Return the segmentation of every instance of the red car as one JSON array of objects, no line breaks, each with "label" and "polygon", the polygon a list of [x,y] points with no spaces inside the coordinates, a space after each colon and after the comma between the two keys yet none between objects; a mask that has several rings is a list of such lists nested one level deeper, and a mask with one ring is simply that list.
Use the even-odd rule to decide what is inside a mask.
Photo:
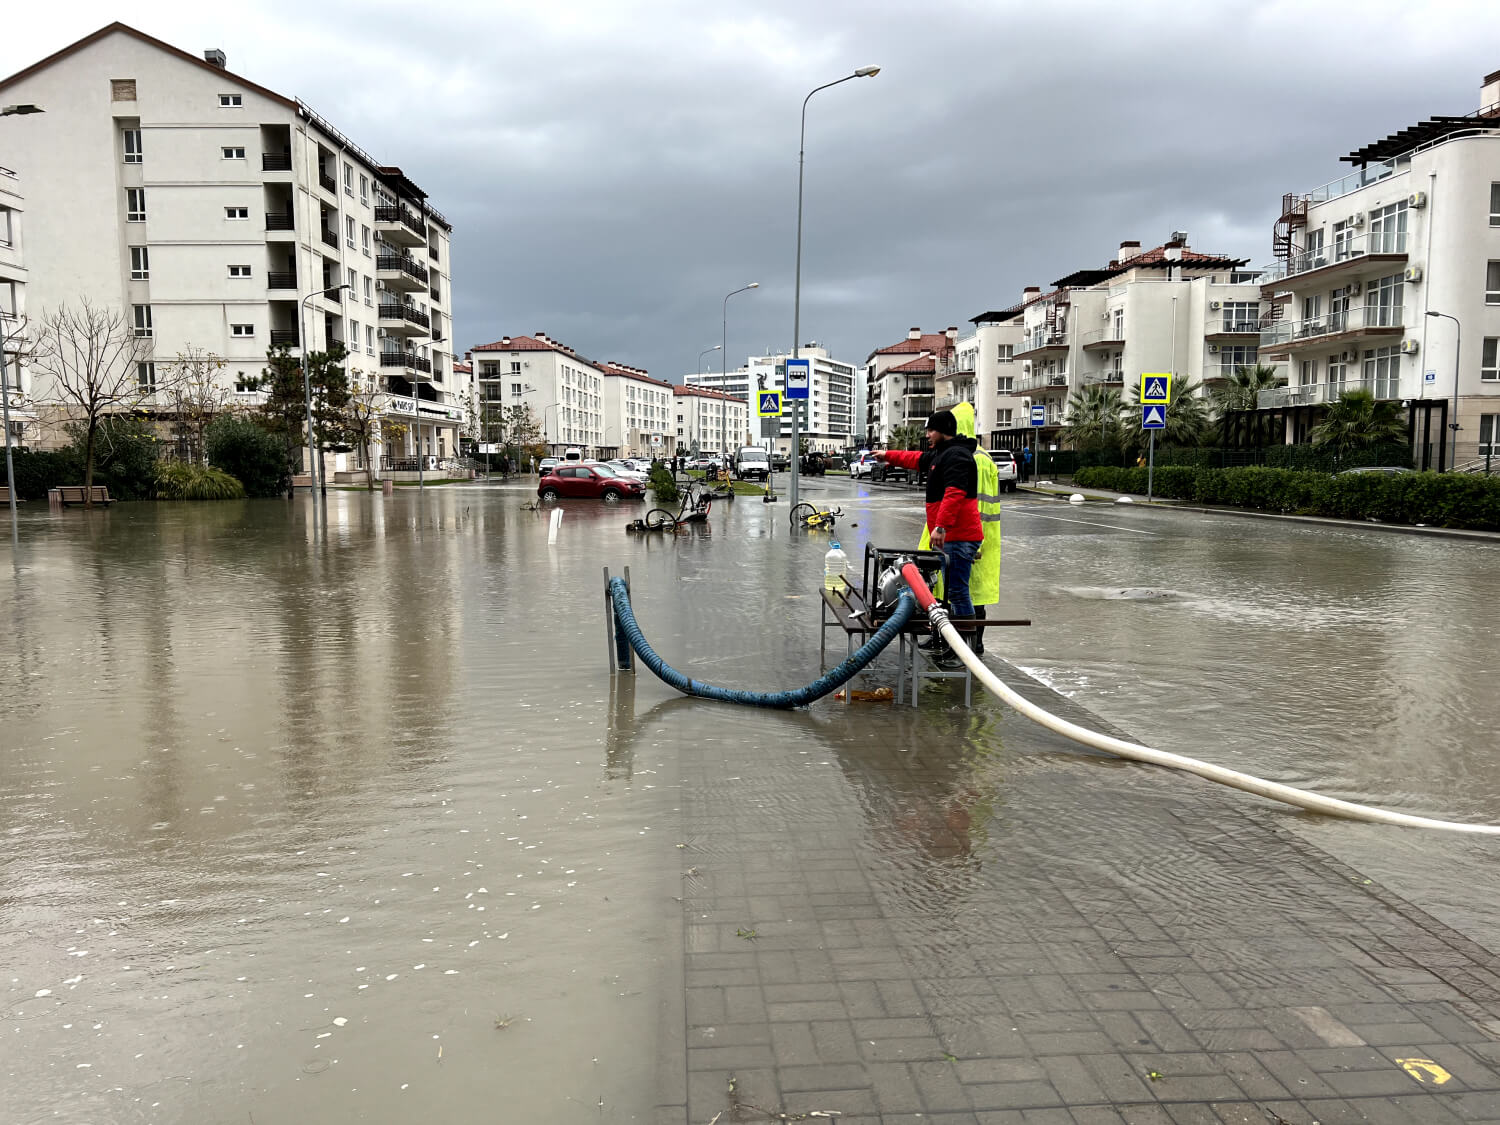
[{"label": "red car", "polygon": [[555,466],[540,479],[537,492],[540,499],[547,501],[577,498],[601,499],[607,502],[617,502],[623,499],[644,499],[645,486],[639,481],[622,476],[605,465],[592,463],[564,462]]}]

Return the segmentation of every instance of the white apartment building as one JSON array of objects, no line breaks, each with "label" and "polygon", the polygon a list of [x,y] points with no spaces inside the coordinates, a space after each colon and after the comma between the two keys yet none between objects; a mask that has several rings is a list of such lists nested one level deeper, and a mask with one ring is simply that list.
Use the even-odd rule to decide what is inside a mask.
[{"label": "white apartment building", "polygon": [[[1128,403],[1142,373],[1174,372],[1177,386],[1198,385],[1203,394],[1234,373],[1235,367],[1267,362],[1258,349],[1262,306],[1258,272],[1244,268],[1249,259],[1192,251],[1185,233],[1176,232],[1165,244],[1142,252],[1139,241],[1122,242],[1117,256],[1104,267],[1079,270],[1055,282],[1051,292],[1027,286],[1018,305],[976,317],[974,321],[1021,334],[1010,356],[1016,369],[1010,388],[1021,397],[1011,408],[1012,426],[992,431],[992,446],[1015,448],[1034,441],[1054,444],[1066,416],[1068,397],[1086,387],[1099,384],[1119,391]],[[1038,404],[1045,409],[1045,426],[1029,425],[1030,409]]]},{"label": "white apartment building", "polygon": [[37,438],[37,416],[31,404],[29,370],[24,360],[29,336],[27,320],[27,283],[23,239],[24,200],[17,174],[0,166],[0,381],[4,382],[9,407],[10,441],[13,446],[33,444]]},{"label": "white apartment building", "polygon": [[1002,432],[1007,433],[1019,424],[1024,424],[1022,399],[1018,390],[1014,354],[1023,337],[1022,326],[1016,319],[988,313],[973,318],[975,333],[955,340],[951,360],[937,365],[934,409],[949,409],[966,400],[975,407],[976,436],[983,448],[1003,448]]},{"label": "white apartment building", "polygon": [[[799,350],[800,357],[811,360],[811,382],[808,400],[799,400],[801,434],[811,451],[841,451],[855,444],[860,431],[856,428],[856,370],[853,365],[833,358],[827,349],[810,343]],[[752,390],[785,390],[785,362],[790,352],[748,358],[745,366],[725,373],[694,373],[686,376],[686,384],[718,390],[736,397],[747,404],[749,429],[744,438],[756,444],[773,443],[776,450],[790,454],[792,438],[792,403],[786,400],[780,420],[762,419],[750,409]]]},{"label": "white apartment building", "polygon": [[606,362],[600,366],[603,374],[606,448],[614,451],[611,455],[638,458],[671,457],[676,451],[675,398],[673,384],[651,378],[645,370],[614,362]]},{"label": "white apartment building", "polygon": [[[571,348],[538,331],[534,336],[504,337],[498,341],[470,349],[483,404],[491,413],[499,407],[526,405],[538,421],[550,455],[562,456],[568,448],[582,448],[586,457],[616,456],[619,446],[606,443],[605,365],[583,358]],[[616,417],[614,432],[618,433],[620,422]]]},{"label": "white apartment building", "polygon": [[911,328],[905,340],[871,351],[865,366],[866,399],[865,439],[870,445],[883,446],[889,442],[893,427],[912,425],[921,427],[934,410],[937,397],[936,378],[939,368],[946,368],[954,362],[958,330],[955,325],[940,333],[924,333],[919,326]]},{"label": "white apartment building", "polygon": [[1286,194],[1274,234],[1276,262],[1262,277],[1262,294],[1273,310],[1259,342],[1263,351],[1289,361],[1289,386],[1261,396],[1261,406],[1284,417],[1288,442],[1304,442],[1326,405],[1356,386],[1404,406],[1417,467],[1443,469],[1500,454],[1500,261],[1500,73],[1483,79],[1479,110],[1464,116],[1439,116],[1343,155],[1357,170],[1309,192]]},{"label": "white apartment building", "polygon": [[[349,348],[349,368],[384,382],[391,418],[405,424],[404,448],[383,450],[387,462],[425,455],[442,458],[457,451],[464,388],[451,385],[451,226],[400,168],[380,163],[306,105],[228,71],[223,51],[209,50],[200,58],[116,22],[0,82],[0,98],[43,106],[45,129],[9,130],[6,145],[29,190],[30,300],[33,317],[84,298],[127,314],[138,335],[151,339],[153,356],[138,368],[143,390],[154,388],[161,367],[188,350],[208,351],[225,360],[224,378],[246,406],[265,397],[253,389],[273,346],[325,348],[335,340]],[[332,469],[354,469],[355,454],[339,455]],[[340,284],[349,289],[326,297],[320,291]],[[48,399],[49,387],[36,387],[39,402]]]},{"label": "white apartment building", "polygon": [[711,453],[729,455],[744,444],[749,425],[749,406],[742,398],[700,386],[675,384],[672,388],[674,399],[676,452],[684,454]]}]

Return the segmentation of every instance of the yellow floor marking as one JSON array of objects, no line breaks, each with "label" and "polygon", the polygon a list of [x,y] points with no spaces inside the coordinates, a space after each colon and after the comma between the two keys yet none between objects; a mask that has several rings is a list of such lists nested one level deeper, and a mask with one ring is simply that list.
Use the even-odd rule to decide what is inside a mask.
[{"label": "yellow floor marking", "polygon": [[1399,1065],[1420,1084],[1429,1085],[1443,1085],[1451,1079],[1451,1074],[1432,1060],[1419,1058],[1396,1059]]}]

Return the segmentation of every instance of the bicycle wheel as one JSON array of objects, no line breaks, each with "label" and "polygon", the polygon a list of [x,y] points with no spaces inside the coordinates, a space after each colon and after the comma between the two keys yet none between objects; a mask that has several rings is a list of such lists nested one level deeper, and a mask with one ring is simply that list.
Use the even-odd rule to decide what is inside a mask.
[{"label": "bicycle wheel", "polygon": [[677,518],[671,513],[662,509],[653,509],[646,514],[644,522],[647,530],[675,530],[677,523]]},{"label": "bicycle wheel", "polygon": [[817,516],[817,510],[811,503],[803,502],[793,507],[789,514],[790,523],[794,526],[801,523],[805,526],[811,518]]}]

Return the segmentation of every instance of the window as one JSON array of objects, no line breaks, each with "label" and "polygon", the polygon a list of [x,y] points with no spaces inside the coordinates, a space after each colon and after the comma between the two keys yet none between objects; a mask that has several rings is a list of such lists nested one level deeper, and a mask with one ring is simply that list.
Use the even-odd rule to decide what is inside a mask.
[{"label": "window", "polygon": [[1481,366],[1480,377],[1482,381],[1500,381],[1500,337],[1485,337],[1482,342]]},{"label": "window", "polygon": [[149,280],[149,255],[147,247],[139,246],[133,246],[129,248],[131,265],[131,280],[136,281]]},{"label": "window", "polygon": [[147,305],[133,305],[134,335],[141,338],[150,338],[153,334],[153,323],[151,306]]},{"label": "window", "polygon": [[1500,183],[1491,183],[1489,224],[1493,227],[1500,226]]},{"label": "window", "polygon": [[365,329],[365,344],[367,353],[373,356],[375,345],[375,331],[373,326],[367,325]]},{"label": "window", "polygon": [[1365,351],[1363,355],[1363,378],[1366,388],[1372,391],[1377,399],[1393,399],[1397,397],[1399,381],[1400,352],[1398,346],[1389,346]]},{"label": "window", "polygon": [[1006,363],[1013,362],[1014,354],[1014,345],[1010,344],[1001,344],[997,346],[997,361],[1001,363]]},{"label": "window", "polygon": [[1259,302],[1225,302],[1223,306],[1223,330],[1227,332],[1239,332],[1246,333],[1259,331]]},{"label": "window", "polygon": [[156,375],[154,362],[146,361],[137,363],[137,376],[138,388],[143,392],[149,393],[154,391],[156,386]]},{"label": "window", "polygon": [[219,97],[219,104],[221,108],[240,108],[243,104],[241,94],[221,94]]},{"label": "window", "polygon": [[346,282],[351,292],[355,291],[358,281],[357,271],[352,268],[346,268]]},{"label": "window", "polygon": [[250,278],[252,275],[251,265],[246,264],[240,265],[228,265],[228,274],[230,278]]},{"label": "window", "polygon": [[1317,360],[1305,360],[1300,362],[1299,373],[1299,387],[1308,387],[1318,383]]},{"label": "window", "polygon": [[512,384],[512,395],[519,396],[522,394],[522,383],[517,382]]},{"label": "window", "polygon": [[225,217],[229,220],[248,220],[249,215],[248,208],[243,206],[239,207],[225,207]]},{"label": "window", "polygon": [[137,97],[136,79],[111,79],[111,102],[135,101]]},{"label": "window", "polygon": [[1002,394],[1008,394],[1013,393],[1014,385],[1014,376],[997,376],[997,393]]},{"label": "window", "polygon": [[123,130],[122,136],[123,142],[123,164],[142,164],[142,133],[139,128]]},{"label": "window", "polygon": [[1485,303],[1491,305],[1500,304],[1500,261],[1492,260],[1487,263]]},{"label": "window", "polygon": [[1365,289],[1365,328],[1401,326],[1403,317],[1402,303],[1403,295],[1403,279],[1401,274],[1393,274],[1369,282]]},{"label": "window", "polygon": [[255,334],[255,329],[253,324],[231,324],[231,338],[253,338]]},{"label": "window", "polygon": [[7,246],[13,246],[13,241],[11,211],[9,207],[0,206],[0,245]]},{"label": "window", "polygon": [[1500,415],[1494,414],[1482,414],[1480,418],[1478,455],[1490,457],[1500,453],[1496,446],[1500,444]]},{"label": "window", "polygon": [[996,425],[1008,427],[1012,424],[1012,409],[997,409],[996,416]]},{"label": "window", "polygon": [[1347,366],[1339,356],[1329,356],[1327,368],[1327,388],[1326,399],[1331,402],[1337,400],[1343,391],[1345,381]]},{"label": "window", "polygon": [[373,298],[372,279],[367,276],[363,278],[364,301],[367,306],[373,306]]},{"label": "window", "polygon": [[1407,214],[1407,202],[1403,199],[1396,203],[1370,211],[1370,231],[1367,250],[1371,253],[1402,253],[1406,248]]},{"label": "window", "polygon": [[349,333],[348,338],[354,348],[357,348],[360,340],[360,327],[358,323],[351,319],[349,322]]},{"label": "window", "polygon": [[140,188],[126,189],[127,222],[144,222],[146,218],[145,190]]},{"label": "window", "polygon": [[235,146],[233,147],[222,147],[222,159],[246,159],[246,151],[245,147]]},{"label": "window", "polygon": [[520,361],[510,361],[510,370],[511,374],[519,374],[522,369],[522,365]]},{"label": "window", "polygon": [[353,181],[354,173],[352,163],[344,162],[344,189],[346,194],[353,197]]},{"label": "window", "polygon": [[355,232],[356,224],[353,216],[345,216],[345,223],[346,243],[348,247],[352,249],[356,247],[355,238]]},{"label": "window", "polygon": [[369,204],[369,179],[367,175],[361,174],[359,178],[360,184],[360,198],[362,204]]},{"label": "window", "polygon": [[371,252],[371,231],[369,227],[361,225],[361,238],[362,248],[365,255],[369,256]]},{"label": "window", "polygon": [[1253,367],[1256,363],[1257,357],[1257,346],[1248,346],[1235,345],[1220,347],[1219,358],[1222,372],[1227,374],[1239,366]]}]

